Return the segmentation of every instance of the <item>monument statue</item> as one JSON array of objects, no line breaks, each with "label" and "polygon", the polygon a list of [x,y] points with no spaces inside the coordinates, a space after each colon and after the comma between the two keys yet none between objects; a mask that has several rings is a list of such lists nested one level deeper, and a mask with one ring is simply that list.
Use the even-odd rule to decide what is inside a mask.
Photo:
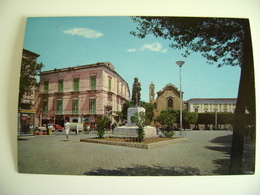
[{"label": "monument statue", "polygon": [[[140,106],[140,101],[141,95],[140,90],[141,92],[141,84],[138,80],[138,78],[134,78],[134,81],[132,91],[132,96],[131,100],[133,100],[135,106],[132,106],[127,109],[127,124],[124,126],[116,127],[113,131],[113,135],[116,136],[133,136],[138,137],[138,126],[131,120],[133,116],[135,116],[136,113],[140,114],[141,112],[145,113],[146,112],[144,107]],[[156,132],[156,128],[148,125],[144,127],[144,136],[147,137],[155,137],[157,136]]]},{"label": "monument statue", "polygon": [[135,77],[134,80],[132,91],[132,100],[134,101],[134,105],[136,106],[140,106],[140,102],[141,92],[140,94],[141,88],[141,83],[139,82],[137,77]]}]

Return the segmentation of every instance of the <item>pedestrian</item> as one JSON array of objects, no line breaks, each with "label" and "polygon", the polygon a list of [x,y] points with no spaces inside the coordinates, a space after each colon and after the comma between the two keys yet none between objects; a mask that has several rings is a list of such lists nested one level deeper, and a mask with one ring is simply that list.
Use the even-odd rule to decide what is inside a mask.
[{"label": "pedestrian", "polygon": [[66,141],[69,141],[69,137],[68,136],[70,129],[70,124],[66,118],[64,126],[65,127]]},{"label": "pedestrian", "polygon": [[160,132],[159,126],[160,125],[156,125],[156,134],[159,135],[159,130]]}]

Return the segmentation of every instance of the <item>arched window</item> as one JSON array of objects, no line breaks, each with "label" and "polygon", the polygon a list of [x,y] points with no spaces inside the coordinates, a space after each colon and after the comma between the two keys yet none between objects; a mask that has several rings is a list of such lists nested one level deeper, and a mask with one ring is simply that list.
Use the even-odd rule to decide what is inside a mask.
[{"label": "arched window", "polygon": [[168,108],[173,108],[173,100],[174,99],[170,98],[167,100]]},{"label": "arched window", "polygon": [[154,103],[154,109],[157,109],[157,105],[158,104]]}]

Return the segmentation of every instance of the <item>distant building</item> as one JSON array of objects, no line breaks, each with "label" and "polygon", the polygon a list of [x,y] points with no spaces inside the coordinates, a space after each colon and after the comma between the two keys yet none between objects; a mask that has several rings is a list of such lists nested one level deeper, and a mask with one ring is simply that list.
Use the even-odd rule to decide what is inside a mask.
[{"label": "distant building", "polygon": [[109,116],[113,120],[114,111],[122,111],[122,105],[125,101],[130,99],[130,95],[128,83],[116,72],[114,66],[108,62],[102,62],[104,63],[99,63],[52,70],[41,72],[40,76],[39,95],[39,104],[37,112],[41,118],[42,124],[50,123],[63,125],[66,118],[71,122],[95,123],[98,116]]},{"label": "distant building", "polygon": [[186,101],[187,103],[187,110],[190,112],[195,112],[199,113],[206,112],[216,112],[214,111],[221,112],[230,112],[234,113],[236,106],[237,98],[194,98]]},{"label": "distant building", "polygon": [[[183,110],[186,110],[190,112],[195,112],[199,113],[208,112],[228,112],[235,113],[237,99],[235,98],[193,98],[186,101],[183,101],[183,105],[182,106]],[[152,82],[149,87],[149,102],[153,104],[154,106],[154,116],[156,117],[160,115],[161,111],[165,110],[170,108],[178,110],[180,109],[180,92],[176,86],[172,84],[168,84],[161,90],[157,92],[157,97],[155,97],[155,84]],[[204,129],[204,124],[200,125],[200,129]],[[228,127],[230,129],[231,129],[231,125],[227,125],[224,127]],[[191,127],[191,128],[195,127],[194,123]]]},{"label": "distant building", "polygon": [[[166,109],[174,109],[179,110],[180,108],[180,92],[176,86],[172,84],[168,84],[161,90],[157,92],[157,97],[155,100],[155,86],[152,81],[149,87],[149,102],[153,104],[154,106],[154,115],[155,117],[159,115],[160,115],[161,111],[165,110]],[[185,107],[183,106],[182,106],[183,108]]]},{"label": "distant building", "polygon": [[[236,108],[236,106],[237,98],[194,98],[186,101],[187,109],[190,112],[204,113],[207,112],[215,112],[215,124],[198,124],[198,126],[195,124],[190,125],[191,130],[192,129],[194,128],[199,129],[212,129],[217,128],[213,126],[217,123],[218,112],[227,112],[234,113]],[[231,124],[224,124],[224,129],[227,129],[232,130],[232,128],[233,128]],[[221,124],[217,127],[221,129]]]},{"label": "distant building", "polygon": [[[32,93],[28,94],[28,93],[23,94],[22,98],[20,99],[19,99],[18,118],[18,136],[21,132],[25,133],[28,133],[33,130],[35,122],[35,111],[36,113],[35,107],[36,99],[36,95],[35,91],[36,87],[35,85],[32,89]],[[37,59],[40,55],[28,50],[24,49],[23,48],[22,59],[27,58],[31,58],[36,61],[37,61]]]}]

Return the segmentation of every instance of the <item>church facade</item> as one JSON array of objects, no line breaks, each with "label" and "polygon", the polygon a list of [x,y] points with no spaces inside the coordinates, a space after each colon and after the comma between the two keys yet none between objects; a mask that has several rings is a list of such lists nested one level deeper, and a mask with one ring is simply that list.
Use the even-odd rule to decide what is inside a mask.
[{"label": "church facade", "polygon": [[[152,82],[149,87],[149,102],[153,104],[154,106],[154,116],[157,117],[161,112],[162,111],[166,109],[174,109],[179,110],[180,108],[180,91],[176,86],[172,84],[168,84],[161,90],[157,92],[157,98],[155,98],[155,86],[153,82]],[[181,104],[183,104],[182,107],[184,110],[184,103]]]}]

